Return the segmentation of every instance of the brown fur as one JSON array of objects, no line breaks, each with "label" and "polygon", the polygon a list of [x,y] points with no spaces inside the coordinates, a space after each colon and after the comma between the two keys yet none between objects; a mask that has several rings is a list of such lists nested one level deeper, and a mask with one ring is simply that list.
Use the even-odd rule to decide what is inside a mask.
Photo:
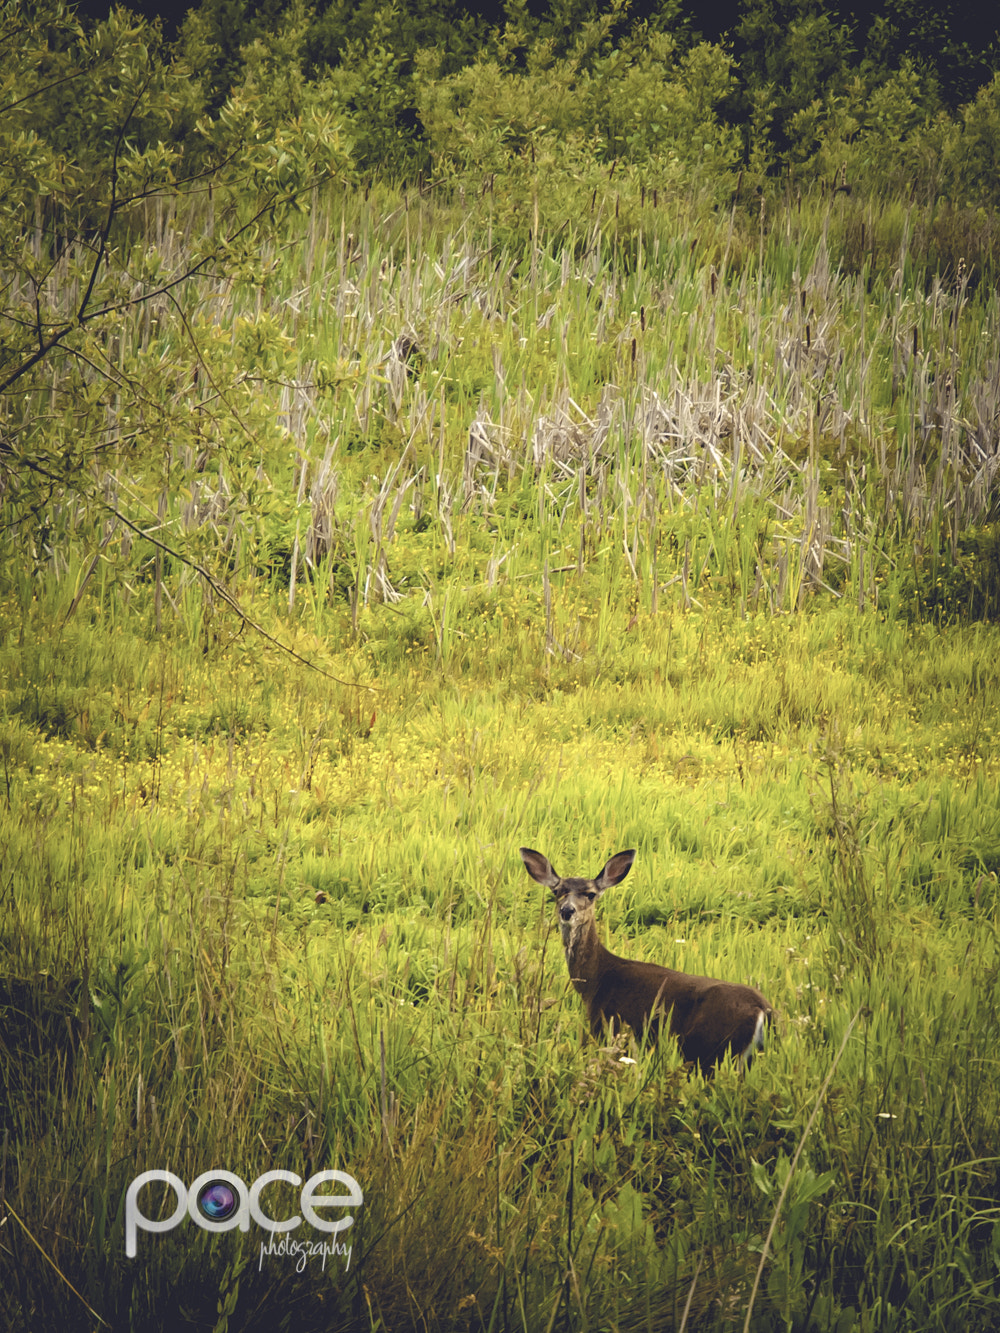
[{"label": "brown fur", "polygon": [[773,1009],[761,993],[751,986],[682,973],[656,964],[628,960],[612,954],[599,942],[594,907],[603,891],[625,878],[635,857],[634,851],[622,851],[610,859],[595,879],[559,877],[545,856],[526,847],[519,851],[530,876],[553,891],[571,981],[585,1006],[592,1034],[599,1038],[606,1024],[617,1032],[624,1022],[640,1038],[656,1039],[663,1016],[669,1015],[669,1031],[677,1041],[684,1061],[695,1062],[706,1073],[729,1052],[747,1066],[762,1042],[764,1030],[772,1021]]}]

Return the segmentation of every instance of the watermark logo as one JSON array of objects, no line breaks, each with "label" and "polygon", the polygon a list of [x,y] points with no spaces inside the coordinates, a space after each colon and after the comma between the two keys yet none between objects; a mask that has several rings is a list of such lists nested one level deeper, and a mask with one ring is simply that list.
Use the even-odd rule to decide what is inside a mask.
[{"label": "watermark logo", "polygon": [[[329,1257],[344,1259],[349,1270],[352,1249],[345,1236],[355,1219],[352,1210],[363,1205],[363,1193],[357,1181],[345,1172],[333,1170],[318,1171],[303,1184],[302,1178],[293,1172],[277,1169],[264,1173],[249,1186],[237,1175],[224,1169],[202,1173],[188,1187],[174,1172],[150,1169],[136,1177],[128,1187],[125,1204],[126,1257],[136,1258],[138,1232],[161,1233],[175,1229],[186,1217],[204,1230],[219,1232],[238,1228],[248,1233],[251,1221],[271,1235],[269,1241],[261,1243],[260,1266],[266,1254],[294,1258],[300,1272],[309,1258],[321,1257],[324,1268]],[[280,1182],[300,1188],[299,1213],[278,1220],[265,1211],[261,1195],[269,1185]],[[146,1185],[156,1182],[169,1186],[176,1198],[176,1207],[168,1218],[149,1219],[139,1208],[139,1194]],[[284,1234],[298,1229],[304,1222],[330,1239],[284,1239]],[[320,1192],[323,1187],[335,1184],[342,1190],[338,1193]],[[331,1216],[332,1210],[342,1210],[340,1216]],[[282,1235],[283,1239],[275,1242],[275,1234]]]}]

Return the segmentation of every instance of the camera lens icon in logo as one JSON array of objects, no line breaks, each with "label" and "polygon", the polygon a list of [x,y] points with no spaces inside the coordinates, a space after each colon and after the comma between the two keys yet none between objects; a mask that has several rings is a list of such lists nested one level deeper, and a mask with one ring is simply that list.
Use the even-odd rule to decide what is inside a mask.
[{"label": "camera lens icon in logo", "polygon": [[219,1179],[209,1180],[197,1193],[197,1208],[202,1217],[211,1222],[224,1222],[233,1216],[240,1207],[241,1201],[239,1193],[231,1183]]}]

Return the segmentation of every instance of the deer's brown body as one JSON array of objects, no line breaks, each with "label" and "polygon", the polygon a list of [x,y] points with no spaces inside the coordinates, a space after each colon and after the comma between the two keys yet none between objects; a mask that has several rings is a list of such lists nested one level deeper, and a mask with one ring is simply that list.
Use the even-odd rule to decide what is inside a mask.
[{"label": "deer's brown body", "polygon": [[640,1037],[655,1038],[665,1017],[685,1061],[696,1062],[705,1073],[729,1052],[746,1066],[763,1043],[764,1033],[772,1018],[772,1007],[760,992],[751,986],[682,973],[659,965],[624,959],[609,952],[599,941],[593,905],[606,888],[623,880],[634,860],[634,851],[620,852],[610,859],[596,879],[561,878],[542,854],[524,847],[519,851],[530,876],[552,890],[557,904],[560,928],[571,982],[584,1003],[592,1033],[598,1038],[606,1024],[616,1031],[625,1023]]}]

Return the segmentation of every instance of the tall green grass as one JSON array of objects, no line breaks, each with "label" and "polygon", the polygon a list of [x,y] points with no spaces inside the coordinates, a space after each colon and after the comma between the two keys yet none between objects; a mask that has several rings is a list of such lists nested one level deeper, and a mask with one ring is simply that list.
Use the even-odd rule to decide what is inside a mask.
[{"label": "tall green grass", "polygon": [[[169,314],[124,331],[130,363],[154,366],[169,448],[128,449],[120,406],[105,402],[95,466],[50,496],[44,532],[8,489],[0,609],[0,1004],[3,1016],[2,1318],[9,1328],[718,1329],[992,1330],[1000,1303],[998,646],[989,559],[995,470],[996,297],[928,279],[902,241],[897,276],[867,280],[830,259],[831,204],[755,234],[721,213],[704,240],[653,218],[634,250],[582,217],[554,236],[490,242],[487,198],[464,221],[435,197],[389,198],[379,191],[318,201],[259,288],[207,290],[190,317],[211,387]],[[544,899],[515,856],[521,842],[543,848],[565,873],[592,874],[615,849],[638,848],[633,875],[601,902],[603,935],[615,952],[760,985],[781,1015],[776,1040],[743,1080],[726,1067],[709,1084],[681,1069],[675,1049],[589,1043]],[[124,1259],[124,1191],[143,1169],[313,1172],[332,1166],[354,1174],[365,1192],[349,1268],[260,1259],[261,1232],[140,1234],[138,1258]],[[44,440],[53,453],[67,424],[49,393]],[[152,549],[123,517],[164,542]]]},{"label": "tall green grass", "polygon": [[[358,710],[356,695],[286,661],[228,644],[207,657],[174,635],[119,634],[102,662],[102,617],[55,632],[43,606],[6,639],[4,855],[7,1181],[10,1324],[95,1323],[85,1305],[113,1324],[184,1319],[219,1327],[291,1322],[333,1326],[508,1327],[673,1326],[726,1327],[744,1313],[777,1194],[846,1028],[854,1024],[801,1157],[774,1236],[750,1326],[945,1327],[953,1317],[986,1329],[995,1314],[997,804],[993,718],[997,681],[991,633],[910,629],[831,610],[792,620],[734,618],[723,602],[716,610],[640,616],[607,669],[583,681],[579,662],[557,659],[535,686],[513,669],[494,682],[439,664],[430,646]],[[603,904],[607,939],[619,951],[762,984],[781,1014],[780,1038],[744,1081],[724,1070],[710,1087],[684,1076],[669,1048],[627,1064],[581,1040],[583,1023],[542,901],[511,854],[528,837],[584,873],[615,847],[638,846],[637,873]],[[250,1180],[276,1163],[305,1175],[330,1164],[352,1171],[367,1192],[350,1275],[258,1268],[257,1237],[143,1236],[137,1261],[122,1260],[122,1202],[129,1179],[153,1165],[193,1175],[224,1164]],[[536,662],[544,655],[545,625],[527,623],[507,651]]]}]

